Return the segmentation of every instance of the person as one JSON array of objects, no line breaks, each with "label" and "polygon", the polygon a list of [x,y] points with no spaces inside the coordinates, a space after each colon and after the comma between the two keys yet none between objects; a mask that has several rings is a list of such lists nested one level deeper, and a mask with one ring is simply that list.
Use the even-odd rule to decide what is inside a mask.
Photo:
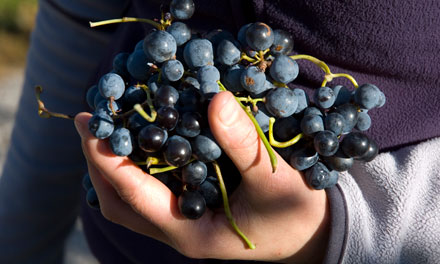
[{"label": "person", "polygon": [[[157,181],[134,166],[127,159],[110,155],[107,144],[92,137],[86,128],[90,114],[82,113],[76,116],[75,121],[90,174],[101,204],[101,213],[84,208],[81,214],[92,251],[102,263],[215,263],[224,260],[266,261],[292,263],[438,263],[440,259],[439,218],[440,137],[439,116],[440,105],[436,99],[440,92],[436,87],[440,71],[435,55],[439,49],[439,5],[433,1],[422,3],[407,1],[397,4],[371,1],[339,2],[275,1],[195,1],[197,11],[191,26],[204,28],[223,27],[233,31],[249,21],[265,21],[273,27],[288,30],[295,38],[295,52],[311,54],[329,63],[334,72],[346,72],[355,76],[358,81],[376,83],[388,98],[383,108],[370,112],[374,123],[368,133],[379,142],[381,153],[371,163],[356,162],[351,170],[341,174],[338,185],[326,191],[313,191],[307,187],[301,175],[280,158],[278,171],[272,175],[267,155],[250,122],[227,92],[216,95],[210,105],[208,115],[212,132],[223,149],[234,162],[244,179],[231,198],[231,207],[238,224],[257,246],[256,250],[248,250],[229,228],[223,214],[210,212],[197,221],[185,220],[176,212],[174,196]],[[77,212],[73,209],[78,202],[79,183],[84,167],[80,157],[79,142],[69,138],[75,138],[73,127],[62,129],[65,121],[43,120],[28,117],[32,111],[29,92],[24,91],[22,98],[7,163],[0,186],[0,225],[6,232],[0,239],[2,247],[1,263],[47,263],[59,261],[62,246],[52,242],[62,241]],[[296,86],[309,91],[318,85],[321,77],[319,70],[304,63],[299,66],[304,70]],[[48,101],[61,107],[69,95],[76,99],[66,110],[84,107],[80,102],[84,94],[76,94],[57,84],[70,85],[74,80],[51,85],[64,88],[62,93],[53,88],[55,98]],[[115,54],[116,49],[124,49],[125,41],[148,29],[120,26],[108,54]],[[132,1],[123,13],[149,16],[160,3]],[[39,70],[32,58],[38,57],[31,48],[27,74]],[[45,141],[31,142],[30,127],[45,136]],[[95,78],[109,70],[109,55],[105,57]],[[82,70],[79,64],[73,73],[91,74],[92,69]],[[60,73],[46,77],[48,81],[66,76]],[[32,46],[36,46],[39,26],[38,22]],[[38,193],[26,192],[36,185],[41,188]],[[30,215],[36,222],[26,225]],[[13,226],[16,220],[24,224]],[[18,192],[20,199],[13,199]]]}]

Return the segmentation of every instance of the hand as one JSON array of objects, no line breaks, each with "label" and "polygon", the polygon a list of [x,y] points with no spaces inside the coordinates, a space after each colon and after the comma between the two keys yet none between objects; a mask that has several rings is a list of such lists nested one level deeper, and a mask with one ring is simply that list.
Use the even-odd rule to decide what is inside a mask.
[{"label": "hand", "polygon": [[126,157],[120,157],[113,155],[106,141],[97,139],[90,134],[87,127],[90,114],[82,113],[76,116],[75,123],[82,140],[82,147],[88,163],[90,176],[99,198],[102,214],[109,220],[137,232],[164,242],[188,257],[197,258],[240,259],[303,263],[321,263],[326,249],[328,237],[328,206],[325,192],[310,189],[299,172],[290,167],[279,155],[277,172],[272,173],[269,157],[250,120],[229,92],[222,92],[214,97],[209,107],[208,113],[211,130],[220,145],[235,164],[242,175],[242,182],[230,198],[232,214],[238,226],[257,247],[253,250],[247,249],[244,243],[231,228],[222,210],[215,212],[207,210],[201,218],[196,220],[189,220],[180,215],[177,205],[177,199],[165,185],[139,168]]}]

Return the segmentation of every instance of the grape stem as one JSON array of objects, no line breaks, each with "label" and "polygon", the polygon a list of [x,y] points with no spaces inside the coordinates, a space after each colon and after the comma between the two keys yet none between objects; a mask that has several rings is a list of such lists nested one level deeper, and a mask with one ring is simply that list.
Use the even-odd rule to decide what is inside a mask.
[{"label": "grape stem", "polygon": [[74,116],[69,115],[60,113],[53,112],[47,109],[41,99],[41,94],[43,90],[44,89],[40,86],[36,86],[35,89],[35,93],[38,104],[38,115],[43,118],[47,118],[54,117],[66,119],[70,120],[74,120]]},{"label": "grape stem", "polygon": [[249,249],[253,249],[257,248],[255,246],[246,236],[239,228],[234,219],[231,212],[229,204],[228,197],[226,189],[221,172],[219,164],[215,161],[212,162],[212,163],[215,169],[219,183],[220,188],[222,195],[223,202],[225,214],[227,219],[235,232],[242,238],[249,248]]},{"label": "grape stem", "polygon": [[105,20],[96,22],[88,22],[90,23],[90,27],[94,27],[106,25],[119,23],[136,22],[140,22],[149,24],[153,26],[159,30],[165,30],[165,23],[159,23],[152,20],[143,18],[127,17],[121,17],[123,18]]},{"label": "grape stem", "polygon": [[256,98],[254,99],[249,96],[247,97],[237,97],[235,98],[241,102],[250,103],[251,103],[253,107],[253,111],[256,112],[258,111],[257,103],[260,102],[265,102],[265,98]]},{"label": "grape stem", "polygon": [[321,68],[325,73],[324,79],[320,87],[324,87],[327,83],[332,81],[335,78],[340,77],[344,77],[348,79],[353,84],[355,88],[358,88],[358,84],[354,78],[354,77],[348,74],[344,73],[332,73],[330,69],[326,63],[312,56],[303,54],[299,54],[297,55],[289,56],[294,60],[303,59],[308,60],[312,62]]},{"label": "grape stem", "polygon": [[150,110],[151,116],[146,113],[143,109],[144,104],[143,102],[142,106],[139,104],[134,105],[133,109],[136,111],[144,118],[148,121],[150,122],[154,122],[156,118],[157,114],[157,112],[155,111],[153,103],[151,99],[151,92],[147,85],[143,84],[137,84],[136,87],[138,87],[142,88],[145,92],[147,96],[147,100],[144,102],[149,106]]},{"label": "grape stem", "polygon": [[275,120],[276,119],[272,117],[270,118],[269,119],[269,133],[268,131],[269,137],[269,141],[272,146],[279,148],[286,148],[295,144],[304,136],[303,133],[301,133],[289,140],[284,142],[280,142],[275,140],[273,134],[273,127]]},{"label": "grape stem", "polygon": [[[149,168],[149,174],[151,175],[159,173],[161,173],[174,170],[180,167],[172,166],[171,165],[169,166],[158,168]],[[196,159],[192,158],[184,165],[183,166],[192,162]]]},{"label": "grape stem", "polygon": [[134,163],[139,166],[143,165],[148,167],[146,168],[148,168],[152,165],[166,165],[166,162],[156,157],[149,157],[145,160],[147,161],[137,162]]},{"label": "grape stem", "polygon": [[[276,171],[278,163],[277,158],[269,142],[261,128],[252,113],[247,107],[242,104],[238,98],[234,96],[234,97],[239,104],[246,113],[254,125],[256,129],[257,133],[262,141],[268,153],[271,163],[272,167],[272,171],[273,173]],[[221,91],[227,91],[227,90],[223,84],[219,81],[218,82]]]}]

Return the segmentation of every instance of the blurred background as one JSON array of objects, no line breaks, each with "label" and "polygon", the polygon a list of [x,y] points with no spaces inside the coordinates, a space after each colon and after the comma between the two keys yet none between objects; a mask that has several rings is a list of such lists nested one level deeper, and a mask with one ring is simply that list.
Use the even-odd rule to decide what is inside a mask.
[{"label": "blurred background", "polygon": [[[5,160],[6,154],[19,98],[22,88],[27,51],[29,46],[30,35],[32,31],[36,14],[38,9],[38,0],[0,0],[0,97],[3,101],[0,105],[0,178]],[[64,264],[93,264],[98,263],[91,254],[85,240],[82,230],[81,224],[78,220],[68,240]]]}]

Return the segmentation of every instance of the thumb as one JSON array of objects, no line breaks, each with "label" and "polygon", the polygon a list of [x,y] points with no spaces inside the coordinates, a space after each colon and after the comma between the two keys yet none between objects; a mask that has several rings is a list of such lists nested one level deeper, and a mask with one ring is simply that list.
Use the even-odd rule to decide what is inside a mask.
[{"label": "thumb", "polygon": [[257,172],[260,173],[271,173],[272,170],[270,160],[266,150],[258,135],[252,122],[230,92],[221,92],[214,97],[211,102],[208,109],[208,114],[211,130],[216,139],[225,152],[229,156],[243,176],[252,175]]}]

